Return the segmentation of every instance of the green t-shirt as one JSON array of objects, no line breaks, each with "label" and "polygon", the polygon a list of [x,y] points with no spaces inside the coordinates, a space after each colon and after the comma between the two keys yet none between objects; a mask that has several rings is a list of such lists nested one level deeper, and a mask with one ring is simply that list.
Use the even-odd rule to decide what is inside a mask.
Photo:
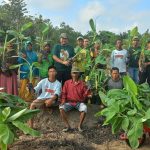
[{"label": "green t-shirt", "polygon": [[52,54],[48,54],[48,59],[42,59],[41,65],[39,70],[40,78],[46,78],[48,75],[48,67],[54,64],[54,61],[52,57]]},{"label": "green t-shirt", "polygon": [[139,67],[138,62],[140,57],[141,49],[140,47],[135,48],[131,47],[130,47],[128,51],[129,53],[129,67],[139,68],[137,67]]},{"label": "green t-shirt", "polygon": [[[53,49],[53,55],[57,56],[57,57],[63,61],[69,60],[67,59],[70,58],[74,56],[75,55],[74,50],[74,48],[72,46],[68,45],[62,45],[58,44],[54,46]],[[54,61],[54,64],[58,72],[59,71],[71,70],[71,65],[69,66],[64,65],[58,62]]]}]

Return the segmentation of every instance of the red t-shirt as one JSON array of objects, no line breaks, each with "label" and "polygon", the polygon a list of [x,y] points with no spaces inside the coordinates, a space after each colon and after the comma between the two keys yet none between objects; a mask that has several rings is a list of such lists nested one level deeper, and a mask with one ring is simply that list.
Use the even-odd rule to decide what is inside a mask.
[{"label": "red t-shirt", "polygon": [[61,98],[64,102],[64,99],[66,103],[67,101],[72,102],[70,101],[74,102],[83,102],[87,96],[88,95],[88,91],[89,91],[87,87],[83,81],[73,82],[73,80],[71,79],[69,80],[67,80],[64,85],[63,87],[62,94],[62,98]]}]

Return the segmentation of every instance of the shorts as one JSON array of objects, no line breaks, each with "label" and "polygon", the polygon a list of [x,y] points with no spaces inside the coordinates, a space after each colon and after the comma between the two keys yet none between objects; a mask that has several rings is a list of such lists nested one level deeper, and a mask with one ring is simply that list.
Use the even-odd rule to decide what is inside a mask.
[{"label": "shorts", "polygon": [[63,109],[65,112],[69,111],[73,109],[77,109],[79,112],[83,112],[87,113],[87,106],[83,103],[78,102],[76,105],[71,105],[70,103],[66,103],[62,105],[59,105],[59,109]]}]

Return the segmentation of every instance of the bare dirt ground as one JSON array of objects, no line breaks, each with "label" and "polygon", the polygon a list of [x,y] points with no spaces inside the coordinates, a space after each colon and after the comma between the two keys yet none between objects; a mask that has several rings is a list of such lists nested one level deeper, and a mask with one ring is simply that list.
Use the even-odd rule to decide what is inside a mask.
[{"label": "bare dirt ground", "polygon": [[[85,131],[81,133],[76,130],[76,126],[78,122],[79,118],[79,114],[77,111],[73,111],[68,113],[70,123],[73,129],[73,131],[66,133],[62,132],[64,125],[60,117],[59,113],[58,108],[53,108],[53,112],[47,111],[41,111],[35,118],[35,128],[40,131],[42,133],[41,137],[32,137],[28,135],[20,135],[19,140],[14,143],[14,144],[10,146],[10,150],[130,150],[130,149],[127,144],[123,141],[119,140],[119,135],[112,135],[111,133],[111,129],[109,126],[105,127],[100,124],[96,124],[97,120],[94,116],[95,113],[99,111],[99,107],[94,105],[88,105],[88,111],[85,122],[84,123],[84,127]],[[145,143],[139,150],[150,150],[150,140],[148,137]]]}]

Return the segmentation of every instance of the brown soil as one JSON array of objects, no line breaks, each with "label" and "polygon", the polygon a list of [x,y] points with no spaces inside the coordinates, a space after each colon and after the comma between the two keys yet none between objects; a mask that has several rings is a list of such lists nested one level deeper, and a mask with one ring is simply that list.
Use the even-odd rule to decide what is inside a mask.
[{"label": "brown soil", "polygon": [[[76,111],[72,111],[68,114],[71,126],[73,127],[73,131],[66,133],[62,132],[64,125],[60,117],[58,108],[53,108],[53,112],[47,111],[41,111],[35,118],[35,128],[40,131],[42,133],[41,137],[32,137],[28,135],[20,135],[19,140],[14,143],[14,144],[10,146],[10,150],[130,150],[130,149],[126,144],[124,141],[120,141],[118,136],[116,136],[111,134],[111,129],[109,126],[105,127],[100,124],[97,124],[97,118],[94,117],[94,114],[99,111],[99,107],[98,106],[88,105],[88,111],[85,122],[84,123],[84,127],[85,131],[81,133],[76,130],[76,126],[78,122],[79,118],[79,113]],[[150,143],[148,137],[144,145],[138,150],[149,150],[150,148]]]}]

